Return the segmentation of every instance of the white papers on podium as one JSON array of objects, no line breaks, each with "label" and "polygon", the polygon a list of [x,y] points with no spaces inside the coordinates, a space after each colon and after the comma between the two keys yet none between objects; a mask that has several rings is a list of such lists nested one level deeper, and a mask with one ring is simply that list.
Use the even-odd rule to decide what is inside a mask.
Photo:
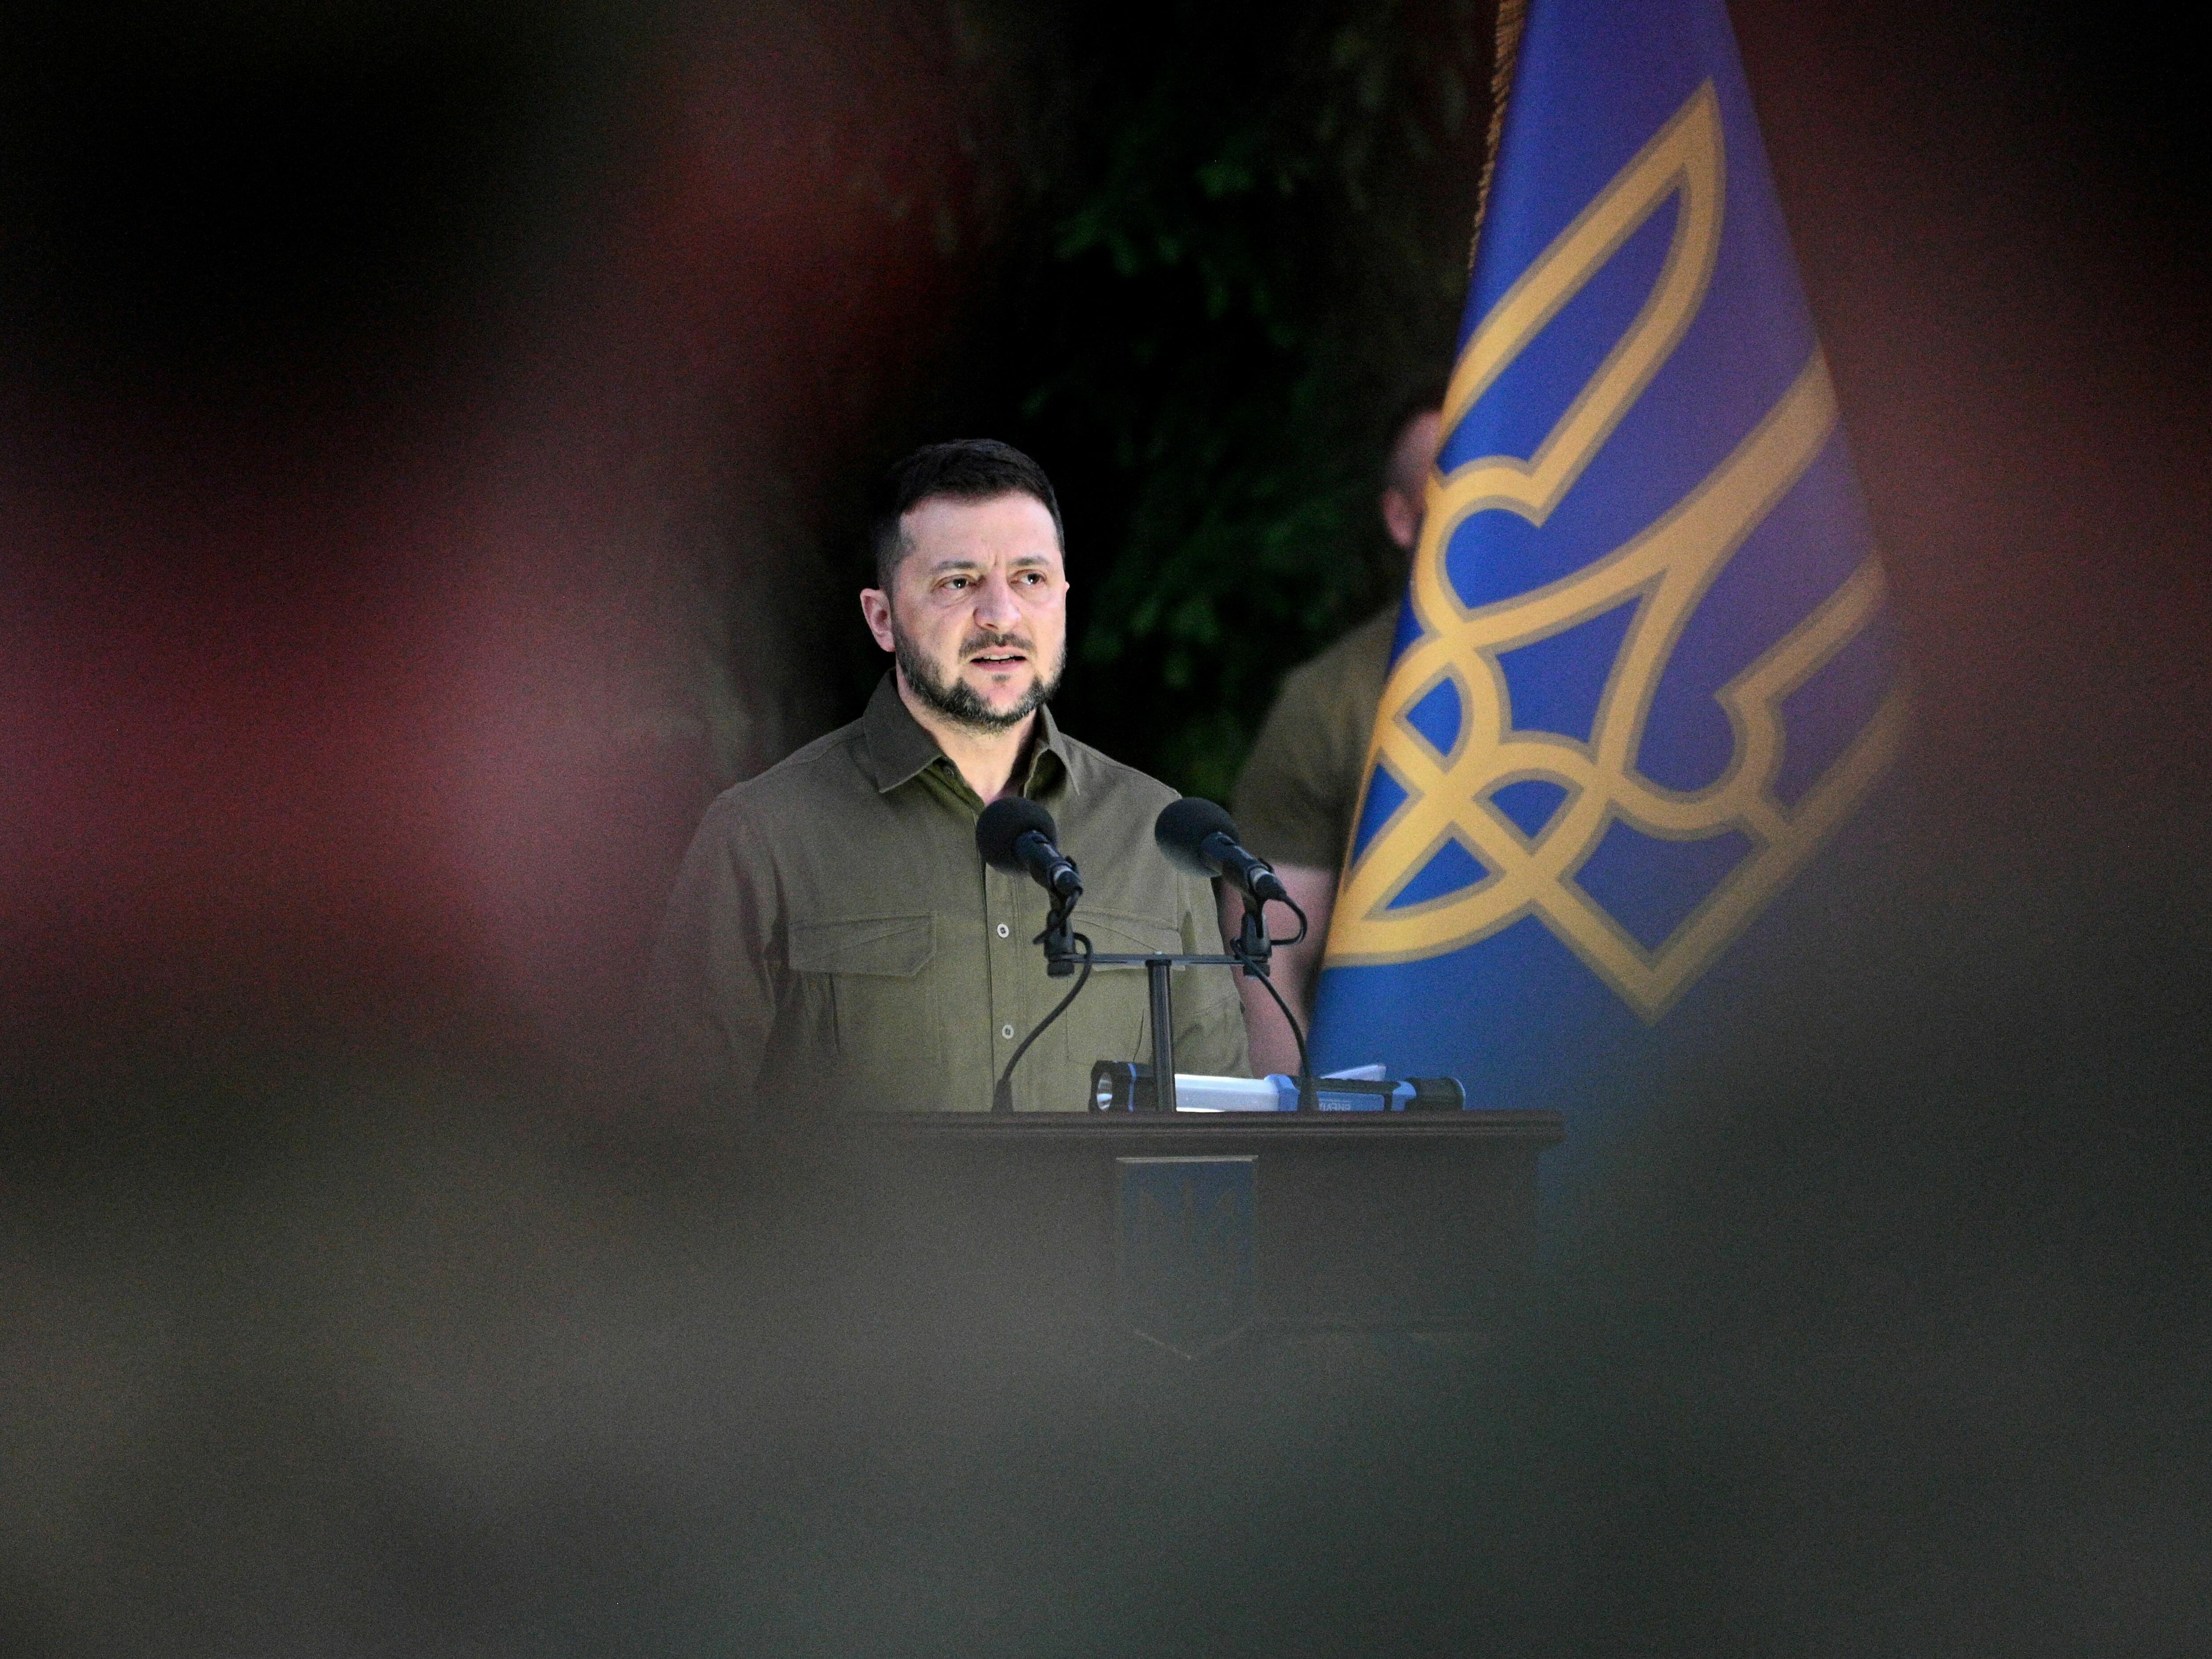
[{"label": "white papers on podium", "polygon": [[[1297,1079],[1279,1073],[1258,1079],[1177,1073],[1176,1082],[1178,1112],[1295,1112],[1297,1108]],[[1387,1101],[1371,1094],[1356,1096],[1332,1095],[1323,1088],[1320,1103],[1322,1109],[1383,1110],[1403,1101]],[[1377,1083],[1385,1081],[1385,1066],[1376,1063],[1328,1073],[1321,1082],[1335,1079]],[[1400,1085],[1398,1094],[1411,1096],[1410,1085]]]},{"label": "white papers on podium", "polygon": [[[1285,1109],[1278,1081],[1274,1079],[1255,1079],[1177,1073],[1176,1077],[1176,1109],[1179,1112],[1279,1111]],[[1296,1107],[1294,1086],[1291,1105]]]}]

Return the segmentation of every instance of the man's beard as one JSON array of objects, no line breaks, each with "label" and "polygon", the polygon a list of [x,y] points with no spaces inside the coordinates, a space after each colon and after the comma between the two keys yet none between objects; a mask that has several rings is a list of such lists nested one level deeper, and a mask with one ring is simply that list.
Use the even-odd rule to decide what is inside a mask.
[{"label": "man's beard", "polygon": [[[1066,665],[1066,644],[1048,674],[1038,672],[1028,691],[1012,706],[1003,712],[994,710],[960,678],[946,683],[901,628],[895,615],[891,619],[896,662],[907,685],[927,707],[954,724],[984,732],[1003,731],[1022,723],[1055,693]],[[1035,666],[1038,660],[1031,641],[1018,634],[983,634],[971,635],[962,642],[957,657],[963,662],[971,653],[995,647],[1023,650]]]}]

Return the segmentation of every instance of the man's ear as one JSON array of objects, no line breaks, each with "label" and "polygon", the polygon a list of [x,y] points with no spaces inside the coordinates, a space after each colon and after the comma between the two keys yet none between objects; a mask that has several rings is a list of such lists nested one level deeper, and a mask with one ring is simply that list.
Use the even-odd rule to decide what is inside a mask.
[{"label": "man's ear", "polygon": [[1382,492],[1380,501],[1381,513],[1388,534],[1401,549],[1410,551],[1419,534],[1423,505],[1400,489],[1391,486]]},{"label": "man's ear", "polygon": [[895,650],[895,638],[891,625],[891,608],[890,598],[882,589],[867,588],[860,591],[859,597],[864,619],[872,635],[880,648],[888,653]]}]

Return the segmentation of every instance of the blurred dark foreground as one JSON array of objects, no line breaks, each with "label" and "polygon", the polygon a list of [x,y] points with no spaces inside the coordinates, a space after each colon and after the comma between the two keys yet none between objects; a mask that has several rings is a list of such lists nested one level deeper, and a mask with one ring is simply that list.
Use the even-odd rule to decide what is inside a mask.
[{"label": "blurred dark foreground", "polygon": [[2203,1364],[2212,1332],[2201,912],[2175,902],[2170,869],[2057,884],[1982,848],[1872,873],[1845,962],[1771,988],[1739,1044],[1672,1094],[1554,1219],[1551,1259],[1500,1343],[1471,1360],[1352,1335],[1118,1379],[1098,1374],[1029,1292],[1025,1264],[960,1262],[958,1216],[916,1233],[869,1176],[806,1138],[749,1146],[637,1124],[612,1094],[586,1097],[513,1070],[341,1063],[18,1071],[0,1183],[6,1389],[0,1396],[0,1627],[10,1655],[1224,1653],[2177,1654],[2199,1645],[2212,1590]]},{"label": "blurred dark foreground", "polygon": [[1482,82],[1482,7],[1315,6],[1273,40],[1221,10],[967,9],[849,6],[16,8],[0,27],[0,1655],[16,1656],[1224,1654],[2183,1655],[2212,1648],[2208,773],[2205,429],[2202,99],[2162,21],[2050,7],[1734,6],[1777,173],[1886,555],[1921,710],[1904,809],[1792,973],[1742,990],[1739,1014],[1563,1197],[1529,1304],[1473,1363],[1352,1340],[1108,1387],[1024,1273],[887,1243],[850,1171],[642,1122],[612,1060],[655,914],[704,799],[824,728],[879,667],[851,624],[854,482],[908,443],[985,428],[1028,442],[1063,483],[1093,621],[1071,684],[1077,734],[1194,788],[1227,770],[1286,650],[1359,612],[1378,574],[1337,532],[1366,514],[1370,461],[1343,433],[1455,304],[1474,103],[1441,137],[1373,88]]}]

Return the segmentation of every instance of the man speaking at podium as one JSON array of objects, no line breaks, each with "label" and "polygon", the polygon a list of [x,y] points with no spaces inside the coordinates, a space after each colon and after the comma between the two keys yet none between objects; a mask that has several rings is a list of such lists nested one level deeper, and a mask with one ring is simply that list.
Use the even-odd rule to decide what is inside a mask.
[{"label": "man speaking at podium", "polygon": [[[890,1110],[982,1110],[1014,1049],[1074,983],[1048,976],[1040,945],[1048,896],[1034,882],[985,867],[974,836],[982,807],[1004,795],[1028,796],[1050,811],[1086,889],[1074,923],[1100,952],[1214,952],[1221,948],[1211,884],[1175,870],[1156,848],[1152,826],[1176,792],[1060,732],[1047,706],[1066,664],[1067,580],[1057,500],[1041,467],[1006,444],[970,440],[922,448],[890,470],[872,529],[877,584],[859,595],[868,629],[894,662],[862,715],[715,800],[684,860],[662,931],[650,985],[663,1069],[690,1097],[715,1110],[822,1104]],[[1141,969],[1099,968],[1074,1004],[1024,1056],[1012,1081],[1019,1110],[1084,1109],[1093,1062],[1149,1055],[1146,985]],[[1244,1075],[1249,1072],[1243,1013],[1228,969],[1197,968],[1176,974],[1175,1044],[1182,1071]]]}]

